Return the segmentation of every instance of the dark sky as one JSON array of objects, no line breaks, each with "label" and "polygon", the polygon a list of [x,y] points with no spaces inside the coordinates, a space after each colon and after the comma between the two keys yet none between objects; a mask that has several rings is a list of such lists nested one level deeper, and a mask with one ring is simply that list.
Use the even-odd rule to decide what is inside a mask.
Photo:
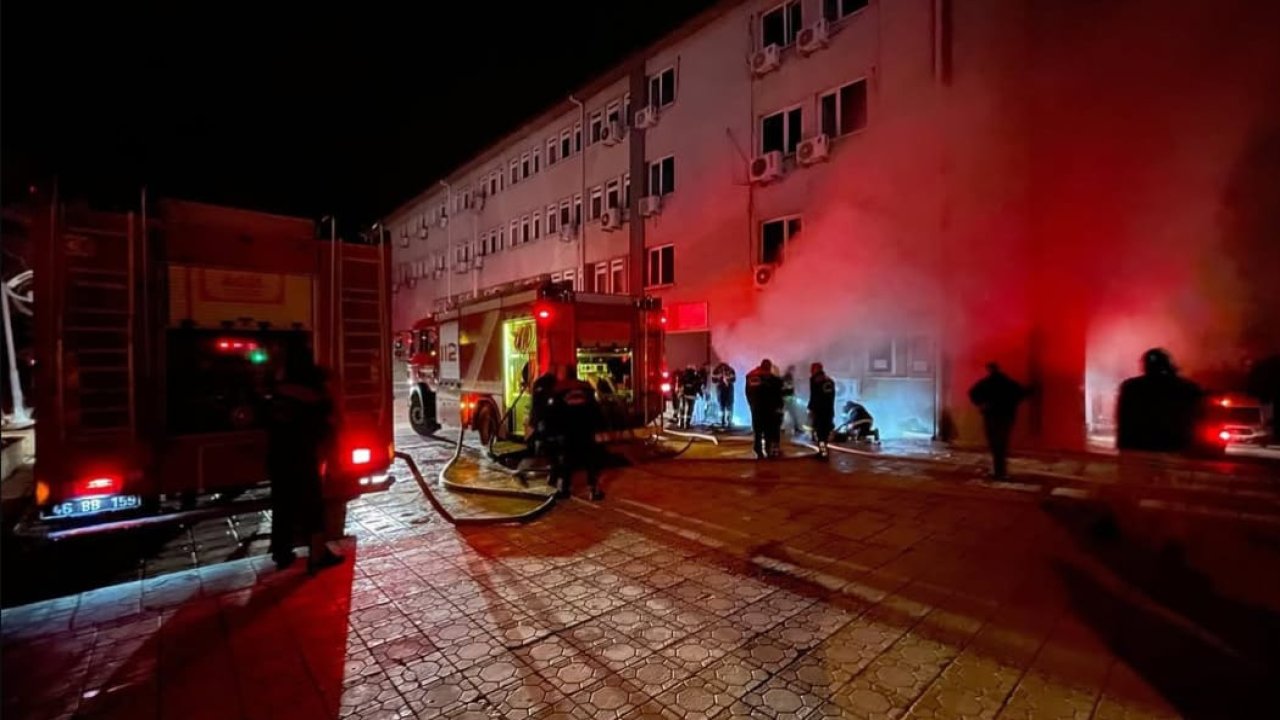
[{"label": "dark sky", "polygon": [[64,190],[96,199],[133,198],[141,182],[163,194],[311,216],[336,212],[349,222],[374,220],[522,122],[713,2],[709,0],[633,0],[629,2],[494,2],[328,3],[342,11],[319,9],[320,3],[64,2],[45,0],[14,0],[3,3],[0,37],[4,190],[7,196],[56,172]]}]

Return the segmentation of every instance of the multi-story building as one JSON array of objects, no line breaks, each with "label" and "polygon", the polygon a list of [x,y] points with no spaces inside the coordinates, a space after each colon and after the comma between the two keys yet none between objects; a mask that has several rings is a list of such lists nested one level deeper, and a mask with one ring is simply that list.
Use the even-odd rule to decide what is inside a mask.
[{"label": "multi-story building", "polygon": [[[992,359],[1036,386],[1024,434],[1048,446],[1080,446],[1089,424],[1102,424],[1107,412],[1091,413],[1146,344],[1171,346],[1211,364],[1202,333],[1172,328],[1172,309],[1148,300],[1176,285],[1212,306],[1210,286],[1197,286],[1190,260],[1144,284],[1104,280],[1106,256],[1133,273],[1161,243],[1174,242],[1189,252],[1214,251],[1225,232],[1203,216],[1222,193],[1216,185],[1246,140],[1251,113],[1280,63],[1260,32],[1276,12],[1236,0],[1210,14],[1200,3],[1136,0],[1081,13],[1049,0],[729,0],[708,11],[490,147],[384,219],[395,243],[395,324],[403,328],[427,313],[519,280],[545,275],[588,291],[661,295],[669,315],[668,360],[672,366],[728,360],[743,372],[765,356],[806,376],[809,361],[822,361],[841,382],[843,396],[859,398],[878,415],[887,435],[978,436],[965,391]],[[1143,132],[1154,127],[1168,144],[1196,134],[1211,120],[1220,131],[1195,152],[1163,153]],[[1172,85],[1193,67],[1192,79],[1234,72],[1239,81],[1193,81],[1197,104]],[[1203,27],[1209,19],[1236,44],[1221,47]],[[1161,218],[1149,203],[1193,201]],[[1244,325],[1265,308],[1240,307]],[[1209,341],[1239,348],[1240,335]],[[1266,246],[1250,236],[1246,255]]]}]

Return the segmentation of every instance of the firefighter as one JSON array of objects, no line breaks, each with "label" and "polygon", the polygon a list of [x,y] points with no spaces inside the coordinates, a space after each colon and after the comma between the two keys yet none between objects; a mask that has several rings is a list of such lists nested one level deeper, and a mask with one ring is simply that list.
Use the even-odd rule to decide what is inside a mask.
[{"label": "firefighter", "polygon": [[783,425],[790,424],[791,432],[798,435],[801,431],[802,425],[797,408],[795,389],[794,366],[788,366],[781,379],[781,388],[783,408]]},{"label": "firefighter", "polygon": [[856,401],[850,400],[841,408],[844,415],[842,426],[846,428],[850,438],[856,441],[869,441],[880,442],[880,434],[878,428],[874,428],[874,418],[865,406]]},{"label": "firefighter", "polygon": [[342,556],[332,551],[325,542],[321,466],[325,461],[334,431],[332,420],[333,404],[325,386],[325,375],[308,353],[291,352],[272,392],[269,409],[267,468],[271,486],[272,527],[271,534],[271,554],[278,568],[285,569],[297,559],[294,550],[299,535],[305,537],[310,547],[308,568],[311,572],[342,561]]},{"label": "firefighter", "polygon": [[808,406],[814,441],[818,448],[818,458],[825,458],[829,456],[828,443],[830,435],[834,428],[834,408],[836,389],[834,381],[826,375],[822,363],[812,363],[810,373],[810,388]]},{"label": "firefighter", "polygon": [[557,379],[554,371],[548,371],[536,379],[530,387],[530,409],[528,419],[527,438],[535,455],[548,455],[551,448],[549,446],[550,439],[547,426],[548,408]]},{"label": "firefighter", "polygon": [[1198,385],[1179,376],[1167,351],[1154,347],[1143,354],[1142,361],[1142,376],[1126,379],[1120,386],[1117,407],[1117,447],[1122,450],[1134,450],[1152,452],[1185,452],[1192,449],[1195,441],[1195,430],[1201,407],[1201,390]]},{"label": "firefighter", "polygon": [[1026,394],[1025,389],[1001,370],[995,362],[987,364],[988,375],[972,386],[969,393],[971,401],[978,407],[983,417],[984,429],[992,457],[992,476],[1000,480],[1007,476],[1007,460],[1009,445],[1018,405]]},{"label": "firefighter", "polygon": [[711,380],[715,390],[720,417],[720,425],[727,430],[732,426],[733,414],[734,392],[736,380],[736,374],[733,368],[726,363],[720,362],[712,371]]},{"label": "firefighter", "polygon": [[681,397],[681,410],[679,422],[679,427],[687,430],[691,427],[697,399],[702,392],[704,382],[701,374],[691,363],[680,373],[679,390]]},{"label": "firefighter", "polygon": [[601,458],[595,437],[601,426],[601,413],[591,385],[578,379],[576,367],[570,365],[565,370],[565,377],[555,384],[550,400],[548,419],[555,446],[553,454],[551,478],[553,483],[559,482],[558,497],[565,498],[571,494],[572,476],[577,469],[585,469],[591,499],[597,501],[604,498],[598,486]]},{"label": "firefighter", "polygon": [[782,406],[782,383],[775,373],[770,359],[763,359],[758,367],[750,371],[746,377],[746,395],[752,418],[753,440],[753,449],[757,458],[774,457],[779,453],[780,429]]}]

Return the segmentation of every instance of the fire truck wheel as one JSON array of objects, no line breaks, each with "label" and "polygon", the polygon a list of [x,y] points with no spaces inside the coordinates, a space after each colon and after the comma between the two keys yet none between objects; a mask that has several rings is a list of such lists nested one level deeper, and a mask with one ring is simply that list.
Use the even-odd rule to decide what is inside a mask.
[{"label": "fire truck wheel", "polygon": [[474,426],[479,434],[480,438],[482,444],[487,446],[498,434],[498,420],[496,412],[491,404],[486,403],[481,405],[478,411],[474,422]]},{"label": "fire truck wheel", "polygon": [[409,419],[412,429],[418,434],[424,436],[428,436],[435,432],[438,428],[436,424],[427,420],[426,409],[422,400],[421,396],[415,393],[410,397]]}]

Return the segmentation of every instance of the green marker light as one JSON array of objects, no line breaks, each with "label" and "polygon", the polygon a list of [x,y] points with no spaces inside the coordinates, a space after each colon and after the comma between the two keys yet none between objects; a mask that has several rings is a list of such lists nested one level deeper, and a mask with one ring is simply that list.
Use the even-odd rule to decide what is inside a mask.
[{"label": "green marker light", "polygon": [[255,348],[247,353],[247,359],[253,364],[258,365],[266,363],[269,358],[267,351],[265,349]]}]

